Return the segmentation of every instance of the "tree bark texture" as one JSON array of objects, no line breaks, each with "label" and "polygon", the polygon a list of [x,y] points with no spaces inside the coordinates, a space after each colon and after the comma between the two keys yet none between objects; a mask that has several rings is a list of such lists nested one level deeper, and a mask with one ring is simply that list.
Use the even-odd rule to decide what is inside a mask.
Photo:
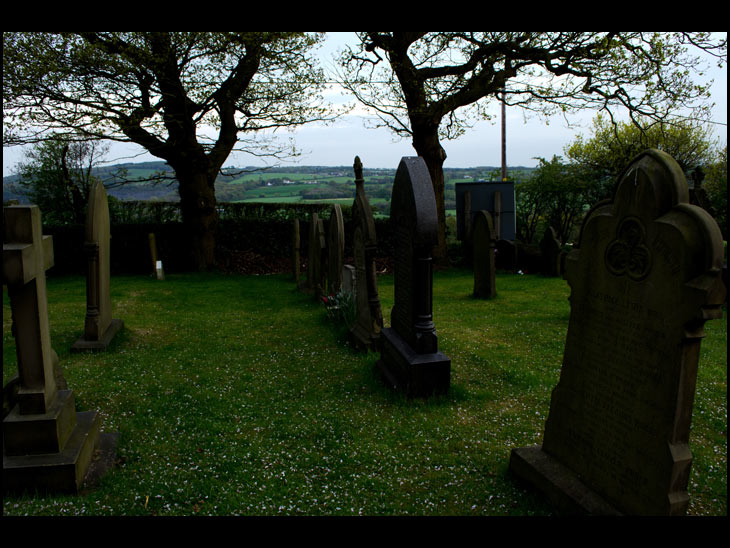
[{"label": "tree bark texture", "polygon": [[435,262],[443,262],[447,257],[445,222],[445,183],[443,167],[446,157],[446,153],[440,143],[438,136],[438,123],[427,125],[413,125],[413,145],[418,155],[423,158],[428,168],[432,183],[436,202],[438,226],[438,240],[432,256]]},{"label": "tree bark texture", "polygon": [[218,222],[214,184],[215,180],[215,173],[211,176],[208,170],[200,167],[192,166],[180,167],[170,163],[175,170],[179,184],[180,206],[184,230],[190,244],[190,261],[193,268],[200,271],[207,270],[215,266],[215,233]]}]

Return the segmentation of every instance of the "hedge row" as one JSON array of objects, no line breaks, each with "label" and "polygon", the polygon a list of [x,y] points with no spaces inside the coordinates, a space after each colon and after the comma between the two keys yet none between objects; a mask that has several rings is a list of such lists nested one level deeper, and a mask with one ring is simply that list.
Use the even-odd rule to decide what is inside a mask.
[{"label": "hedge row", "polygon": [[[285,203],[219,202],[216,206],[220,220],[264,219],[271,220],[281,220],[308,219],[313,211],[328,217],[331,204],[325,203]],[[135,224],[158,223],[181,221],[180,206],[179,202],[135,201],[121,201],[110,198],[109,202],[110,210],[110,217],[112,224]],[[349,217],[352,205],[342,205],[343,216]]]},{"label": "hedge row", "polygon": [[[181,222],[149,223],[111,223],[111,234],[110,267],[112,274],[149,274],[152,270],[149,240],[149,233],[155,233],[158,259],[162,260],[165,272],[183,272],[191,269],[188,259],[188,243],[180,235],[184,229]],[[216,236],[216,256],[223,261],[228,253],[250,252],[258,255],[288,259],[292,256],[293,220],[287,220],[242,218],[238,219],[223,218],[219,221]],[[48,275],[86,274],[86,258],[84,254],[84,225],[66,225],[44,227],[44,234],[53,236],[55,265]],[[388,219],[376,219],[375,225],[378,236],[378,255],[384,257],[391,256],[393,244]],[[300,219],[300,252],[304,261],[307,255],[309,236],[309,216]],[[345,257],[352,257],[352,222],[349,216],[345,219]],[[328,227],[329,215],[324,212],[325,231]]]}]

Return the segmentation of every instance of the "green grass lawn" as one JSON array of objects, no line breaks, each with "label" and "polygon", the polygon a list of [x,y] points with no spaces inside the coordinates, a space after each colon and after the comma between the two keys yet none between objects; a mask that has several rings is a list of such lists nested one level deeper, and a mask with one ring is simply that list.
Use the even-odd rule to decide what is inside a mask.
[{"label": "green grass lawn", "polygon": [[[498,296],[489,302],[472,299],[472,273],[459,269],[434,272],[434,317],[441,351],[452,359],[452,384],[448,395],[428,400],[409,400],[387,389],[374,371],[377,354],[358,354],[347,345],[345,329],[328,320],[323,306],[297,290],[289,275],[245,276],[210,274],[169,275],[163,282],[145,276],[112,278],[113,317],[122,319],[126,326],[106,353],[72,354],[68,350],[84,329],[85,281],[83,277],[48,278],[48,298],[52,342],[79,410],[100,410],[104,432],[119,432],[118,463],[95,490],[75,496],[4,496],[3,515],[551,515],[551,510],[539,496],[512,481],[508,472],[510,449],[540,443],[553,386],[558,380],[569,314],[569,288],[563,279],[502,274],[497,277]],[[707,324],[700,362],[690,444],[694,457],[689,486],[691,515],[727,515],[727,315]],[[3,382],[16,372],[16,360],[7,293],[3,296]],[[393,302],[393,277],[379,276],[379,289],[386,325]]]}]

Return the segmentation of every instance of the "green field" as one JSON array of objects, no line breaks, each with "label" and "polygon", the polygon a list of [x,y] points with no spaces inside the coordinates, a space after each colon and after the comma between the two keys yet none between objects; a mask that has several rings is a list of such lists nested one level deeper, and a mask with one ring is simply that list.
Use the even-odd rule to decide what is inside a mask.
[{"label": "green field", "polygon": [[[68,351],[83,329],[87,293],[83,276],[48,278],[48,303],[52,342],[79,410],[99,410],[105,432],[120,432],[117,464],[96,490],[76,495],[3,496],[3,516],[364,515],[547,516],[553,511],[537,494],[514,483],[508,472],[510,449],[540,443],[552,390],[558,380],[569,314],[569,289],[563,279],[498,274],[496,299],[484,302],[472,298],[473,277],[468,270],[434,271],[433,309],[440,350],[452,359],[451,389],[446,396],[425,400],[408,400],[386,388],[375,371],[376,353],[358,354],[347,344],[345,327],[328,320],[324,306],[298,291],[288,275],[252,276],[212,274],[171,274],[163,282],[144,276],[114,276],[111,286],[114,315],[126,324],[106,353],[72,354]],[[701,353],[690,442],[694,457],[689,483],[690,515],[727,516],[727,314],[722,319],[707,322]],[[3,382],[16,371],[15,344],[11,334],[11,316],[6,292],[3,303]],[[393,301],[393,276],[378,277],[380,299],[387,326]]]}]

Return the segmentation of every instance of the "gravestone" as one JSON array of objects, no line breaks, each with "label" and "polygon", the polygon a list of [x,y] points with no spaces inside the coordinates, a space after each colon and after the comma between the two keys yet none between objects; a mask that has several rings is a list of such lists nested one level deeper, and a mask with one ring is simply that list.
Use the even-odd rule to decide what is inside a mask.
[{"label": "gravestone", "polygon": [[565,277],[571,288],[571,310],[560,379],[552,394],[542,445],[512,450],[510,468],[514,475],[535,485],[564,513],[654,515],[684,515],[688,505],[687,488],[692,457],[688,443],[700,344],[705,320],[719,318],[725,290],[719,276],[723,253],[722,236],[716,223],[703,209],[689,204],[686,179],[677,163],[664,152],[649,150],[637,156],[621,174],[613,201],[600,202],[586,214],[577,247],[567,255]]},{"label": "gravestone", "polygon": [[316,300],[325,294],[326,289],[325,280],[325,262],[326,242],[323,222],[316,212],[312,212],[311,216],[308,247],[308,257],[307,274],[306,291],[313,293]]},{"label": "gravestone", "polygon": [[471,192],[467,190],[463,193],[464,207],[464,236],[463,241],[468,243],[471,242],[472,232],[472,216],[473,218],[471,203]]},{"label": "gravestone", "polygon": [[342,271],[344,255],[344,223],[341,208],[339,204],[334,204],[331,209],[328,231],[328,238],[327,245],[328,255],[327,266],[328,270],[327,283],[328,295],[334,295],[341,291],[343,283],[342,276]]},{"label": "gravestone", "polygon": [[123,328],[123,320],[112,319],[110,291],[110,225],[107,195],[102,182],[96,182],[90,190],[86,222],[84,247],[87,258],[87,277],[86,281],[87,303],[84,334],[72,345],[71,351],[104,350],[108,347],[116,333]]},{"label": "gravestone", "polygon": [[52,237],[42,235],[40,209],[33,205],[6,207],[4,211],[3,278],[8,287],[13,322],[18,368],[18,384],[14,404],[3,420],[3,490],[15,492],[26,490],[77,492],[90,477],[106,470],[115,458],[118,434],[100,434],[101,418],[97,411],[76,412],[73,392],[57,384],[57,356],[51,347],[46,288],[45,270],[54,264]]},{"label": "gravestone", "polygon": [[447,393],[450,383],[450,359],[439,351],[436,331],[432,318],[432,250],[437,242],[437,218],[435,197],[429,173],[424,160],[420,157],[403,157],[396,172],[391,199],[391,228],[394,234],[394,305],[391,312],[391,327],[382,329],[380,343],[380,358],[377,363],[384,379],[388,384],[410,396],[421,397]]},{"label": "gravestone", "polygon": [[377,248],[377,240],[373,215],[364,188],[364,181],[362,173],[362,164],[359,157],[355,157],[354,164],[356,194],[352,209],[353,224],[354,228],[353,237],[353,252],[355,265],[355,282],[356,286],[355,295],[357,315],[356,320],[350,330],[351,339],[357,349],[364,350],[376,350],[383,324],[381,308],[378,294],[376,274],[375,255]]},{"label": "gravestone", "polygon": [[540,243],[541,257],[541,270],[543,275],[551,277],[560,275],[561,251],[561,247],[556,235],[555,231],[550,225],[546,230]]},{"label": "gravestone", "polygon": [[356,284],[355,280],[356,276],[355,271],[355,267],[348,264],[343,265],[341,274],[342,278],[342,291],[345,293],[350,293],[355,294],[356,290]]},{"label": "gravestone", "polygon": [[710,201],[705,188],[702,186],[705,175],[703,169],[698,166],[692,173],[693,186],[690,190],[690,203],[701,207],[707,211],[711,216],[715,217],[715,212]]},{"label": "gravestone", "polygon": [[155,273],[157,260],[157,254],[156,237],[152,232],[148,234],[148,239],[151,261],[152,271],[152,275],[156,274]]},{"label": "gravestone", "polygon": [[294,280],[298,283],[300,276],[300,232],[299,219],[295,219],[293,222],[292,233],[292,272]]},{"label": "gravestone", "polygon": [[498,190],[494,192],[493,200],[494,198],[494,204],[493,208],[494,214],[493,224],[496,237],[497,240],[501,239],[502,213],[502,196],[501,191]]},{"label": "gravestone", "polygon": [[[474,212],[481,210],[489,210],[493,217],[493,223],[498,234],[498,240],[505,240],[514,241],[516,237],[516,210],[515,183],[511,181],[476,181],[472,182],[454,183],[455,197],[457,239],[463,241],[467,239],[467,219],[472,218]],[[469,204],[464,203],[467,191],[470,197]]]},{"label": "gravestone", "polygon": [[473,251],[474,289],[473,294],[475,298],[488,299],[496,296],[496,281],[495,254],[496,236],[490,213],[484,209],[475,213],[472,231]]},{"label": "gravestone", "polygon": [[518,250],[515,242],[507,240],[501,239],[496,241],[495,255],[496,253],[496,262],[497,268],[513,271],[517,268],[517,256]]},{"label": "gravestone", "polygon": [[156,238],[154,233],[149,233],[148,235],[151,259],[152,261],[152,275],[156,277],[159,280],[164,280],[164,271],[163,267],[162,262],[158,257],[156,242]]}]

